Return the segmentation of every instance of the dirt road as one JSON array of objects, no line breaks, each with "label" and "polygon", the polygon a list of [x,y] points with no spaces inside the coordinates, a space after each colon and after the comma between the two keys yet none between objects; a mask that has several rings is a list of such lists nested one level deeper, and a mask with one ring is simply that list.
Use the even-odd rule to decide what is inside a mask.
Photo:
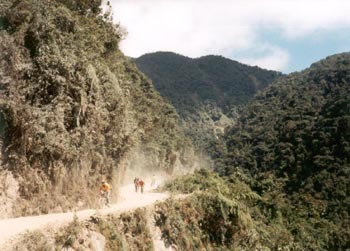
[{"label": "dirt road", "polygon": [[[58,227],[72,221],[75,214],[77,215],[79,219],[85,219],[95,214],[97,210],[93,209],[87,210],[80,210],[82,211],[64,213],[43,215],[26,217],[15,218],[0,220],[0,251],[5,242],[15,237],[15,236],[28,230],[35,230],[44,228],[46,226],[53,226]],[[121,188],[120,193],[120,199],[118,203],[111,206],[111,207],[98,210],[99,213],[100,214],[116,213],[130,210],[152,204],[159,200],[165,200],[169,195],[165,193],[155,193],[146,188],[144,194],[135,193],[133,184],[130,184]]]}]

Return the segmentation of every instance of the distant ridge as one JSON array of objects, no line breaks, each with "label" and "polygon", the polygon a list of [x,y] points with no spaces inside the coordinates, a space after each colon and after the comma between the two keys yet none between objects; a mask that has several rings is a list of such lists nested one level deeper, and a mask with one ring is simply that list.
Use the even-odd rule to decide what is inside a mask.
[{"label": "distant ridge", "polygon": [[210,55],[194,59],[170,52],[157,52],[144,55],[134,60],[140,70],[151,78],[156,88],[161,94],[172,102],[181,116],[189,116],[198,109],[202,107],[204,102],[208,101],[216,103],[226,114],[232,106],[244,104],[250,100],[257,91],[265,87],[276,78],[282,75],[280,72],[265,70],[258,67],[253,67],[219,56]]},{"label": "distant ridge", "polygon": [[251,100],[257,91],[261,90],[277,78],[283,75],[279,72],[265,70],[258,67],[253,67],[219,56],[210,55],[194,59],[170,52],[157,52],[144,55],[134,60],[139,69],[152,79],[154,85],[161,95],[170,101],[175,107],[180,116],[184,128],[186,133],[192,140],[196,148],[212,157],[217,155],[217,145],[220,144],[218,140],[228,127],[233,125],[239,115],[237,112],[238,107],[242,106]]}]

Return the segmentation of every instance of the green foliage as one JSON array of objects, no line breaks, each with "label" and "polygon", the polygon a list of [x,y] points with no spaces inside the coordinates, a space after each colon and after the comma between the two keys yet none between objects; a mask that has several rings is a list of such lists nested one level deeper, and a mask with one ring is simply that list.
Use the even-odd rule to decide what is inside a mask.
[{"label": "green foliage", "polygon": [[84,14],[90,11],[95,14],[97,14],[100,12],[100,8],[102,1],[100,0],[59,0],[57,1],[67,6],[70,10],[80,12],[78,13]]},{"label": "green foliage", "polygon": [[4,137],[3,136],[5,132],[6,125],[6,121],[3,114],[1,112],[0,115],[0,137]]},{"label": "green foliage", "polygon": [[[3,155],[3,166],[19,178],[20,194],[25,203],[21,200],[15,210],[17,215],[46,213],[55,208],[65,210],[79,202],[85,207],[94,205],[97,199],[96,192],[101,176],[106,177],[115,188],[120,180],[116,175],[120,170],[120,164],[134,147],[139,147],[159,162],[151,164],[172,173],[177,158],[184,164],[185,149],[191,149],[191,144],[185,138],[178,124],[178,116],[174,108],[157,93],[151,83],[119,49],[119,43],[125,34],[120,25],[115,25],[104,15],[99,14],[97,8],[102,1],[24,0],[11,2],[0,14],[5,17],[8,23],[8,28],[0,33],[0,53],[3,57],[1,64],[0,79],[2,94],[0,102],[0,109],[6,121],[6,125],[2,145],[6,150]],[[60,203],[52,208],[53,203],[43,200],[47,193],[52,194],[52,201]],[[39,202],[44,202],[43,208],[34,209]]]},{"label": "green foliage", "polygon": [[156,225],[160,227],[163,234],[163,238],[168,245],[174,245],[181,250],[239,250],[239,248],[247,248],[252,250],[261,246],[257,238],[253,220],[251,217],[249,208],[255,205],[261,199],[258,195],[251,191],[249,187],[241,181],[244,177],[240,173],[227,179],[223,179],[209,170],[202,169],[191,175],[180,177],[166,184],[165,188],[173,192],[192,193],[182,200],[169,200],[164,203],[157,204],[156,217]]},{"label": "green foliage", "polygon": [[2,30],[6,30],[8,27],[8,22],[6,18],[4,17],[0,17],[0,32]]},{"label": "green foliage", "polygon": [[118,222],[117,218],[113,216],[109,216],[108,219],[98,218],[94,218],[94,220],[97,220],[97,226],[99,231],[102,235],[106,237],[107,242],[106,245],[106,249],[111,250],[123,250],[124,248],[123,239],[122,234],[118,231],[118,227],[116,223],[117,222]]},{"label": "green foliage", "polygon": [[[216,128],[213,124],[220,124],[222,119],[225,123],[219,126],[223,129],[229,125],[233,124],[236,117],[236,108],[245,104],[251,99],[257,91],[265,87],[273,80],[281,75],[280,73],[261,69],[257,67],[252,67],[218,56],[208,56],[195,59],[188,58],[174,53],[166,52],[159,52],[144,55],[139,58],[135,59],[136,64],[145,74],[151,78],[157,90],[174,105],[182,120],[182,125],[185,129],[185,133],[192,141],[197,150],[202,151],[214,158],[220,152],[216,149],[223,141],[217,138]],[[223,118],[227,115],[226,122]]]},{"label": "green foliage", "polygon": [[194,113],[203,106],[204,101],[211,101],[217,104],[227,113],[233,105],[238,105],[243,104],[250,100],[256,91],[264,87],[280,74],[276,72],[260,69],[256,67],[250,67],[222,57],[216,56],[208,56],[195,59],[188,58],[177,54],[166,52],[159,52],[148,54],[136,59],[136,63],[141,70],[152,79],[155,86],[160,93],[172,102],[181,116],[187,117]]},{"label": "green foliage", "polygon": [[[239,171],[234,172],[230,177],[222,178],[208,170],[200,170],[191,175],[180,177],[166,184],[166,188],[173,192],[190,193],[190,195],[181,200],[169,200],[156,206],[156,223],[162,230],[163,238],[168,245],[174,245],[181,250],[239,250],[243,249],[252,250],[292,250],[296,251],[311,250],[346,250],[349,234],[349,224],[336,220],[332,221],[324,217],[326,202],[306,193],[288,195],[282,192],[286,179],[279,179],[272,173],[263,173],[253,178],[246,175]],[[257,195],[250,187],[256,188],[263,196]]]},{"label": "green foliage", "polygon": [[349,76],[350,68],[350,54],[344,53],[323,60],[315,64],[310,68],[300,73],[295,73],[281,79],[264,90],[244,109],[238,124],[227,133],[227,153],[224,164],[216,168],[223,176],[235,172],[236,168],[241,168],[252,175],[255,181],[251,185],[265,199],[270,202],[271,211],[268,217],[281,216],[281,226],[285,227],[285,231],[292,233],[301,250],[345,250],[349,245],[349,241],[343,236],[349,236],[349,207],[350,175],[349,171],[350,161],[349,157],[350,131],[350,80]]},{"label": "green foliage", "polygon": [[93,222],[97,225],[91,225],[90,229],[100,232],[104,236],[106,237],[106,245],[105,250],[120,250],[131,251],[135,250],[146,251],[153,251],[153,244],[150,232],[148,228],[147,213],[145,209],[138,209],[133,212],[129,212],[123,213],[118,216],[109,215],[105,218],[100,217],[94,218]]},{"label": "green foliage", "polygon": [[68,226],[64,228],[63,233],[64,234],[57,235],[55,238],[55,242],[57,246],[64,247],[69,247],[73,245],[73,243],[75,243],[79,234],[81,233],[82,229],[82,223],[79,221],[77,216],[75,215],[73,220]]},{"label": "green foliage", "polygon": [[214,174],[212,174],[209,170],[205,169],[201,169],[198,171],[196,171],[195,175],[188,175],[179,177],[173,180],[168,182],[164,185],[164,189],[167,191],[182,193],[189,194],[187,193],[192,193],[196,191],[203,191],[207,189],[217,189],[219,185],[220,185],[218,176]]}]

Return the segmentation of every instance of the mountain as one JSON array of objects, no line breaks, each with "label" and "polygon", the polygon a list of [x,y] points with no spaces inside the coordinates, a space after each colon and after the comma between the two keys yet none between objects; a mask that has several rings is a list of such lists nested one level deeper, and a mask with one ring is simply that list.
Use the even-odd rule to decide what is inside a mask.
[{"label": "mountain", "polygon": [[114,197],[116,197],[120,183],[134,175],[151,175],[150,172],[165,172],[169,174],[193,165],[193,154],[191,143],[186,139],[178,124],[177,111],[156,92],[151,82],[137,69],[135,65],[120,52],[118,45],[124,35],[123,29],[111,22],[108,13],[103,14],[99,8],[101,1],[35,0],[12,1],[6,0],[1,2],[0,21],[0,80],[1,86],[0,101],[1,161],[0,184],[3,191],[0,195],[1,209],[1,217],[65,211],[74,208],[85,208],[94,206],[98,198],[97,190],[101,179],[106,179],[112,184]]},{"label": "mountain", "polygon": [[253,67],[219,56],[206,56],[194,59],[170,52],[157,52],[144,55],[134,60],[140,70],[151,78],[156,88],[161,94],[172,102],[181,116],[190,116],[203,106],[205,102],[216,103],[225,113],[229,112],[232,106],[244,104],[253,97],[256,91],[265,87],[281,74],[277,72],[273,71],[264,70],[257,67]]},{"label": "mountain", "polygon": [[140,56],[135,61],[140,70],[152,79],[153,83],[162,96],[168,99],[176,108],[182,120],[187,135],[189,135],[198,149],[207,149],[206,152],[212,152],[210,145],[224,132],[227,127],[234,124],[238,115],[236,111],[239,106],[244,105],[251,100],[257,91],[262,89],[274,80],[282,75],[278,72],[265,70],[257,67],[253,67],[219,56],[206,56],[194,59],[170,52],[158,52]]},{"label": "mountain", "polygon": [[314,64],[310,68],[298,73],[294,73],[282,78],[262,91],[255,98],[243,111],[237,125],[233,126],[226,134],[227,146],[227,155],[225,161],[225,165],[217,166],[217,171],[225,176],[233,174],[242,169],[256,181],[252,186],[265,200],[269,202],[272,209],[272,219],[282,221],[288,232],[294,236],[294,240],[300,243],[302,250],[346,250],[350,245],[350,181],[350,53],[344,53],[329,57]]},{"label": "mountain", "polygon": [[[60,229],[44,229],[22,235],[8,250],[97,250],[160,250],[153,244],[161,242],[161,249],[178,250],[239,250],[348,251],[350,243],[350,52],[334,55],[314,64],[304,71],[283,76],[279,74],[245,66],[235,62],[237,69],[230,68],[232,61],[224,59],[221,63],[216,63],[217,57],[210,56],[197,59],[191,59],[167,53],[160,53],[170,61],[154,64],[169,71],[160,71],[159,77],[178,75],[185,78],[178,82],[158,82],[171,85],[176,104],[185,133],[179,125],[179,115],[173,106],[161,97],[148,78],[137,69],[135,63],[121,53],[118,46],[125,33],[120,26],[112,24],[108,13],[101,13],[99,0],[5,0],[0,3],[0,143],[1,148],[0,191],[0,218],[76,210],[80,208],[96,208],[100,179],[108,179],[112,186],[113,201],[116,201],[120,184],[140,175],[145,176],[155,172],[171,174],[182,173],[194,168],[198,160],[187,136],[192,134],[199,140],[208,139],[205,146],[210,146],[216,173],[205,169],[169,180],[161,189],[182,194],[148,207],[105,216],[97,214],[87,219],[74,218],[72,223]],[[215,69],[225,71],[233,77],[242,76],[244,81],[223,81],[227,78]],[[250,70],[264,76],[256,77]]]}]

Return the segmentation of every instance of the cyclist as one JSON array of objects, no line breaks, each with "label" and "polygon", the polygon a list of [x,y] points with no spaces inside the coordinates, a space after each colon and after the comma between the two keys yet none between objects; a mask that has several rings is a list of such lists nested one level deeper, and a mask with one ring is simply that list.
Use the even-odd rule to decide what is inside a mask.
[{"label": "cyclist", "polygon": [[100,193],[101,197],[105,198],[106,202],[106,205],[109,205],[110,203],[110,194],[111,186],[104,180],[102,180],[101,183],[100,189]]}]

